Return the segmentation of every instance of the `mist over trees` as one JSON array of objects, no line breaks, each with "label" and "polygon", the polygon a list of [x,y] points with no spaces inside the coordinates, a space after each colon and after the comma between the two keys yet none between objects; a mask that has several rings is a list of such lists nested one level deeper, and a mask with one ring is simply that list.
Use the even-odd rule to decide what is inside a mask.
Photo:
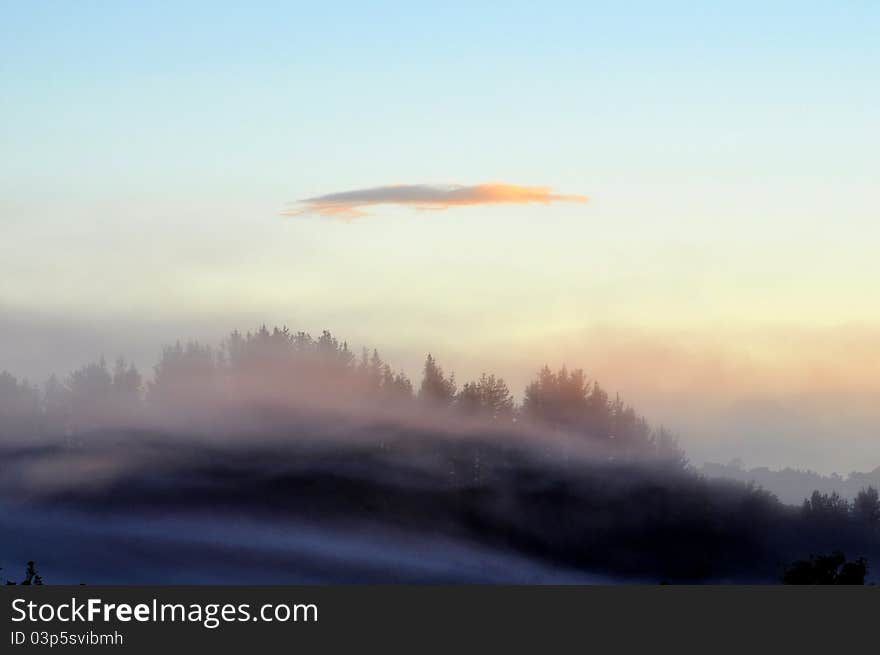
[{"label": "mist over trees", "polygon": [[7,371],[0,371],[0,436],[18,436],[24,434],[35,434],[42,426],[42,397],[39,388],[31,384],[26,380],[19,381]]},{"label": "mist over trees", "polygon": [[[377,349],[354,350],[326,330],[318,336],[263,326],[251,333],[232,332],[217,347],[193,341],[163,346],[152,371],[145,375],[126,359],[87,363],[63,377],[51,376],[41,387],[0,372],[0,500],[27,499],[29,513],[36,498],[104,518],[114,511],[154,513],[207,511],[291,521],[375,523],[397,534],[402,529],[519,553],[551,565],[658,581],[830,581],[838,585],[870,576],[868,561],[880,559],[880,495],[867,477],[848,495],[815,485],[787,505],[752,479],[727,479],[692,468],[671,432],[657,428],[580,369],[542,367],[523,391],[521,404],[502,378],[487,372],[461,383],[429,353],[417,383],[385,361]],[[42,543],[53,528],[48,524],[35,532]],[[42,564],[52,552],[30,554]]]},{"label": "mist over trees", "polygon": [[834,473],[826,476],[811,470],[801,470],[790,467],[776,470],[765,467],[746,468],[740,460],[734,460],[726,464],[706,462],[698,468],[699,473],[707,477],[729,479],[757,485],[774,493],[784,502],[792,504],[799,504],[816,490],[824,494],[836,493],[845,498],[852,498],[866,487],[880,488],[880,466],[866,472],[852,472],[844,476]]},{"label": "mist over trees", "polygon": [[671,434],[653,427],[618,397],[611,398],[598,382],[588,380],[583,370],[563,367],[555,372],[545,365],[525,390],[523,403],[519,406],[504,379],[488,372],[459,386],[453,373],[447,373],[432,354],[427,354],[418,388],[402,371],[395,370],[376,350],[363,349],[358,358],[346,343],[325,330],[316,338],[307,333],[263,326],[251,333],[232,332],[217,348],[194,341],[164,346],[149,378],[121,357],[111,366],[103,359],[82,366],[61,379],[53,374],[40,388],[5,371],[0,376],[0,415],[4,437],[20,437],[82,434],[104,428],[152,426],[157,422],[167,427],[208,426],[230,420],[230,414],[244,415],[259,410],[283,412],[330,410],[357,415],[380,407],[390,414],[412,415],[438,412],[501,429],[511,428],[549,431],[601,446],[612,457],[642,456],[661,457],[683,466],[686,460]]}]

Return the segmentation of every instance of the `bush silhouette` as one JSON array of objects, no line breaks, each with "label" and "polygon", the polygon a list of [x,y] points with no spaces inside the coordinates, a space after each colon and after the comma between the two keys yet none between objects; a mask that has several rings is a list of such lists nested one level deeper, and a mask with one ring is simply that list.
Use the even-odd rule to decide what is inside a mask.
[{"label": "bush silhouette", "polygon": [[[19,584],[23,586],[42,586],[43,582],[35,567],[35,563],[33,561],[29,561],[26,566],[25,579]],[[6,586],[16,585],[14,581],[6,580]]]},{"label": "bush silhouette", "polygon": [[811,556],[809,560],[799,560],[793,563],[785,572],[783,576],[783,583],[793,585],[864,585],[868,567],[867,561],[862,557],[847,563],[845,556],[839,551],[835,551],[828,555]]}]

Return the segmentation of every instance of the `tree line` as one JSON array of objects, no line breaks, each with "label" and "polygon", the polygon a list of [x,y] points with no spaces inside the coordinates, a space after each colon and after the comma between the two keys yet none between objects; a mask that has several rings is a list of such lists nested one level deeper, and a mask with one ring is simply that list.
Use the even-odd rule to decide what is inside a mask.
[{"label": "tree line", "polygon": [[868,486],[880,487],[880,466],[865,472],[851,472],[845,476],[835,473],[824,475],[812,470],[806,470],[789,467],[774,469],[764,466],[747,468],[740,459],[734,459],[726,464],[707,462],[698,468],[699,473],[707,477],[716,478],[724,478],[746,482],[753,482],[771,491],[782,500],[790,504],[799,503],[815,490],[825,493],[837,492],[845,497],[853,497],[862,489]]},{"label": "tree line", "polygon": [[484,421],[499,427],[525,423],[565,431],[628,453],[662,452],[666,457],[683,462],[685,457],[668,430],[654,428],[619,396],[611,397],[598,382],[589,380],[582,369],[543,367],[524,391],[522,403],[517,403],[504,378],[486,373],[459,386],[454,374],[447,374],[432,354],[427,354],[418,387],[403,372],[392,368],[376,350],[363,349],[359,356],[327,330],[316,338],[305,332],[294,332],[285,327],[269,329],[264,325],[254,332],[232,332],[217,348],[194,341],[164,346],[148,381],[134,364],[120,357],[111,366],[104,358],[82,366],[63,379],[53,375],[40,387],[4,371],[0,375],[0,435],[21,436],[32,434],[78,434],[108,426],[118,425],[151,409],[166,413],[219,402],[269,404],[303,396],[343,399],[394,406],[424,407]]}]

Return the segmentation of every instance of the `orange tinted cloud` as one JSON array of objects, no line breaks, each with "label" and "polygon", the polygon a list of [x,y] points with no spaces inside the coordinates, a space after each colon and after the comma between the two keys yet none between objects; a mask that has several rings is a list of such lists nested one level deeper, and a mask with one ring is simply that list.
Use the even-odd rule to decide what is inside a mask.
[{"label": "orange tinted cloud", "polygon": [[401,205],[423,210],[445,210],[451,207],[462,206],[500,204],[546,204],[558,202],[570,202],[583,203],[587,201],[586,196],[555,194],[549,187],[527,186],[499,183],[490,183],[470,186],[457,185],[441,186],[419,184],[415,185],[400,185],[376,187],[329,194],[304,199],[294,208],[284,212],[287,217],[310,214],[333,217],[350,218],[366,215],[362,208],[377,205]]}]

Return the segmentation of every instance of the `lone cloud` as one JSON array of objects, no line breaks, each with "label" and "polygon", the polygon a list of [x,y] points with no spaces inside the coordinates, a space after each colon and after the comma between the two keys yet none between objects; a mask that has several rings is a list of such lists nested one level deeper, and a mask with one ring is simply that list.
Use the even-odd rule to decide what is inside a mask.
[{"label": "lone cloud", "polygon": [[523,204],[565,202],[586,203],[587,197],[580,195],[565,195],[553,193],[549,187],[523,186],[500,183],[489,183],[469,186],[457,185],[442,186],[425,184],[384,186],[334,193],[303,199],[295,207],[282,213],[286,216],[315,215],[345,218],[353,218],[366,215],[364,207],[389,204],[409,206],[422,210],[444,210],[456,206],[500,204]]}]

